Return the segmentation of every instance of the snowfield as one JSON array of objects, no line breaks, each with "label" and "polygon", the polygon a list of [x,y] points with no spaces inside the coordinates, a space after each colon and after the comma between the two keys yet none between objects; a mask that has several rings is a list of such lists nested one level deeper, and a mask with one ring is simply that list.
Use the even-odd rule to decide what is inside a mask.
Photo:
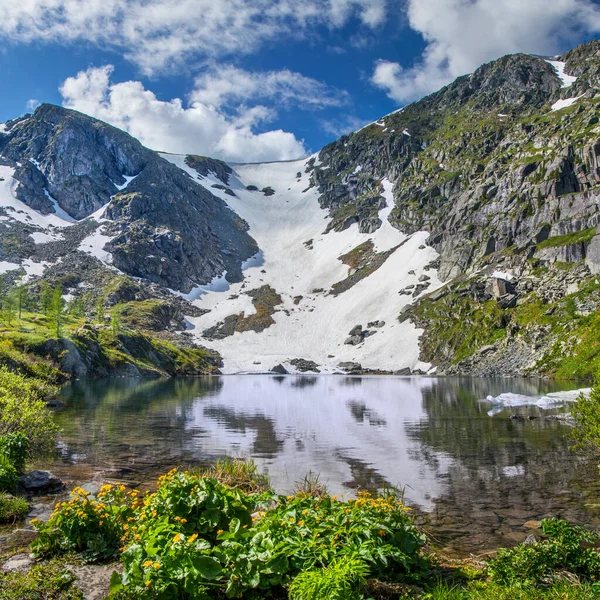
[{"label": "snowfield", "polygon": [[[408,322],[400,324],[397,319],[401,308],[413,300],[411,295],[398,295],[407,285],[416,285],[426,266],[437,257],[437,252],[424,244],[429,234],[423,231],[408,237],[392,227],[387,219],[393,207],[390,182],[383,180],[387,207],[379,211],[383,225],[373,234],[360,233],[356,223],[343,232],[323,234],[329,220],[327,211],[320,208],[316,188],[309,189],[309,175],[305,173],[306,160],[261,164],[235,165],[229,184],[236,198],[210,186],[223,183],[212,176],[203,178],[185,164],[185,156],[162,155],[187,172],[201,185],[222,199],[250,225],[250,233],[258,243],[262,253],[244,269],[244,282],[229,285],[223,277],[194,290],[188,296],[198,307],[210,309],[210,313],[197,318],[187,317],[197,341],[218,351],[223,356],[225,373],[266,371],[281,363],[291,372],[295,371],[289,360],[300,358],[316,362],[323,373],[338,371],[339,362],[358,362],[365,368],[392,370],[406,368],[428,370],[431,366],[419,362],[419,338],[422,332]],[[260,333],[249,331],[212,341],[203,338],[203,332],[228,316],[242,313],[246,316],[256,313],[252,300],[246,293],[267,284],[280,294],[283,301],[272,315],[275,323]],[[337,297],[330,292],[332,285],[345,279],[350,269],[337,258],[371,239],[377,252],[388,251],[400,245],[380,268]],[[358,346],[344,344],[352,327],[375,321],[386,322]],[[261,189],[270,185],[276,192],[273,196],[245,189],[249,184]],[[434,270],[429,270],[430,284],[428,293],[441,285]]]}]

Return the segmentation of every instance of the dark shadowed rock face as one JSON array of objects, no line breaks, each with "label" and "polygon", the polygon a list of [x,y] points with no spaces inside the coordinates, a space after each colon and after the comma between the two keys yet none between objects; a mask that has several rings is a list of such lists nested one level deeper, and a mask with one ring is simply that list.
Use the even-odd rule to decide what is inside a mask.
[{"label": "dark shadowed rock face", "polygon": [[[248,226],[223,201],[193,181],[189,175],[123,131],[77,112],[52,105],[41,105],[31,117],[7,123],[7,132],[0,136],[0,158],[15,168],[15,177],[19,182],[17,198],[44,214],[55,212],[54,202],[74,219],[82,219],[107,205],[103,216],[113,222],[106,226],[106,232],[114,238],[105,248],[112,253],[114,265],[125,273],[186,292],[196,285],[207,283],[227,270],[227,279],[232,282],[241,280],[241,263],[258,251],[257,243],[247,234]],[[220,161],[191,156],[192,166],[205,174],[210,171],[227,183],[231,169]]]},{"label": "dark shadowed rock face", "polygon": [[15,178],[21,182],[16,194],[20,199],[34,208],[46,213],[52,212],[50,203],[44,202],[45,190],[58,202],[59,206],[75,219],[81,219],[91,214],[109,202],[110,198],[126,181],[124,176],[134,176],[140,173],[148,163],[154,153],[143,147],[141,143],[122,131],[77,112],[50,105],[41,105],[32,117],[18,122],[10,128],[1,154],[4,158],[22,164],[16,169]]}]

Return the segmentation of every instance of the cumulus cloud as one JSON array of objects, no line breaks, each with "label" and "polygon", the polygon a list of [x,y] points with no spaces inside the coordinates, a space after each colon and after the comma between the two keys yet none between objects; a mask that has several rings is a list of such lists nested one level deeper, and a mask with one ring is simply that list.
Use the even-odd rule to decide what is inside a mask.
[{"label": "cumulus cloud", "polygon": [[231,65],[222,65],[212,68],[196,79],[195,88],[190,96],[190,100],[218,107],[226,104],[245,102],[251,99],[276,100],[279,105],[294,106],[305,109],[319,109],[346,104],[348,100],[347,93],[336,90],[316,80],[286,69],[277,71],[261,72],[253,72],[241,69]]},{"label": "cumulus cloud", "polygon": [[26,105],[27,109],[32,111],[34,110],[41,104],[40,101],[34,98],[32,98],[27,101]]},{"label": "cumulus cloud", "polygon": [[[235,162],[286,160],[302,157],[308,154],[304,144],[291,133],[279,129],[259,133],[255,131],[256,127],[275,118],[274,109],[259,105],[238,109],[233,113],[228,113],[216,106],[200,101],[204,88],[198,88],[199,96],[193,92],[188,106],[179,97],[168,101],[161,101],[139,81],[110,82],[114,67],[107,65],[99,68],[91,68],[65,80],[60,89],[64,106],[75,109],[105,121],[128,132],[150,148],[167,152],[204,154]],[[212,99],[222,100],[228,95],[224,93]],[[253,95],[248,93],[245,98],[250,99]]]},{"label": "cumulus cloud", "polygon": [[600,6],[589,0],[408,0],[406,11],[410,27],[422,35],[427,44],[420,61],[408,67],[386,60],[376,62],[371,83],[387,92],[388,96],[400,103],[414,100],[443,86],[458,76],[474,71],[480,64],[509,53],[519,52],[552,55],[577,42],[583,37],[600,31]]},{"label": "cumulus cloud", "polygon": [[74,0],[26,0],[21,2],[11,1],[0,2],[0,38],[22,42],[67,42],[86,41],[122,50],[127,58],[139,65],[146,74],[159,71],[193,56],[214,57],[254,51],[265,43],[287,36],[301,37],[308,32],[314,33],[316,27],[340,28],[354,18],[367,28],[377,27],[385,21],[387,0],[232,0],[223,1],[207,0]]}]

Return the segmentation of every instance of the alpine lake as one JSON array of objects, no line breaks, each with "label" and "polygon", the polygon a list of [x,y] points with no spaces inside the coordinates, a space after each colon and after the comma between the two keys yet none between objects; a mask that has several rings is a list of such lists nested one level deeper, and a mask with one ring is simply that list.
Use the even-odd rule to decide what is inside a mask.
[{"label": "alpine lake", "polygon": [[274,489],[287,495],[309,473],[327,486],[329,493],[350,498],[360,491],[394,486],[404,491],[405,502],[413,508],[417,523],[425,529],[434,545],[451,556],[482,555],[496,548],[523,541],[538,528],[540,519],[554,515],[581,524],[600,526],[600,509],[592,507],[600,498],[600,478],[596,462],[570,449],[568,403],[550,403],[551,408],[525,403],[512,407],[485,400],[509,393],[534,400],[546,394],[576,389],[576,383],[532,379],[364,376],[284,376],[263,374],[181,379],[121,379],[73,382],[62,389],[63,408],[55,413],[62,430],[56,460],[44,465],[70,485],[119,481],[143,489],[151,489],[158,476],[173,468],[206,466],[219,457],[251,457],[268,476]]}]

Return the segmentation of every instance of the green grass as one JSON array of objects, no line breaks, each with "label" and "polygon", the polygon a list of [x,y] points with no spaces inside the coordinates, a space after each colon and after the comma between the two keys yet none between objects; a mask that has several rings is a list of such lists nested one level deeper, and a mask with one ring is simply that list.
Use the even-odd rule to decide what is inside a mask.
[{"label": "green grass", "polygon": [[260,472],[254,460],[250,459],[223,458],[217,460],[213,466],[200,472],[200,476],[213,477],[223,484],[231,488],[239,489],[246,493],[255,493],[267,491],[271,489],[268,476]]},{"label": "green grass", "polygon": [[0,492],[0,522],[7,522],[16,521],[25,517],[29,510],[29,506],[27,502],[24,498],[12,496],[12,495],[4,492]]},{"label": "green grass", "polygon": [[14,572],[0,572],[0,600],[83,600],[83,593],[73,585],[75,578],[65,568],[66,560],[53,560],[36,565],[28,573]]},{"label": "green grass", "polygon": [[572,245],[580,243],[589,243],[596,234],[596,228],[594,227],[588,229],[560,236],[551,237],[537,245],[538,249],[557,247],[568,245]]},{"label": "green grass", "polygon": [[[506,586],[480,581],[477,581],[462,585],[456,585],[440,583],[436,587],[420,596],[422,600],[589,600],[598,599],[600,590],[590,584],[583,584],[567,581],[551,586],[540,588],[516,585]],[[408,595],[404,598],[420,597]]]}]

